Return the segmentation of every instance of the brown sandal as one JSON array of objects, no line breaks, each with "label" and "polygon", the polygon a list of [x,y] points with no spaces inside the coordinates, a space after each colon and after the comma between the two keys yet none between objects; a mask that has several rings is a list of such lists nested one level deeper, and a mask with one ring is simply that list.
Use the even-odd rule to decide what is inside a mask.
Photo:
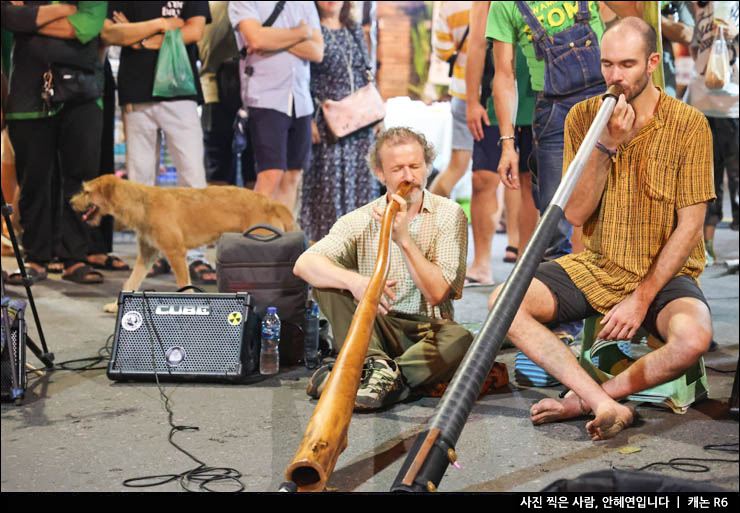
[{"label": "brown sandal", "polygon": [[114,255],[105,255],[106,257],[103,263],[98,263],[89,259],[88,255],[87,263],[95,269],[117,271],[130,271],[130,266],[120,258]]},{"label": "brown sandal", "polygon": [[171,271],[171,267],[167,259],[161,258],[155,262],[147,273],[147,277],[154,277],[160,275],[169,274]]},{"label": "brown sandal", "polygon": [[[26,275],[29,281],[29,284],[32,285],[39,281],[47,279],[47,271],[45,270],[39,271],[31,265],[24,266]],[[5,283],[12,285],[24,285],[23,276],[20,269],[9,274],[5,280]]]},{"label": "brown sandal", "polygon": [[98,284],[103,282],[103,274],[94,270],[90,265],[84,264],[73,271],[62,275],[62,279],[81,284]]},{"label": "brown sandal", "polygon": [[55,257],[50,262],[47,267],[47,272],[54,274],[62,274],[64,270],[64,264],[59,259]]}]

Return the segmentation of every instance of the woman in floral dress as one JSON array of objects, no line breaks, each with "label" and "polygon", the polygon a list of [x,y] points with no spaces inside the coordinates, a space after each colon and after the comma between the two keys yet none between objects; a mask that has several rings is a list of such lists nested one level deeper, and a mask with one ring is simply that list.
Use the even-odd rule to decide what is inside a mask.
[{"label": "woman in floral dress", "polygon": [[339,217],[379,197],[379,183],[367,166],[366,157],[374,141],[373,127],[369,126],[336,140],[328,130],[320,106],[326,99],[339,100],[347,96],[368,83],[366,64],[369,60],[362,27],[350,19],[350,2],[340,2],[316,2],[320,17],[325,48],[323,62],[311,64],[311,91],[316,107],[313,128],[312,162],[310,168],[304,172],[300,217],[301,227],[311,241],[316,241],[324,237]]}]

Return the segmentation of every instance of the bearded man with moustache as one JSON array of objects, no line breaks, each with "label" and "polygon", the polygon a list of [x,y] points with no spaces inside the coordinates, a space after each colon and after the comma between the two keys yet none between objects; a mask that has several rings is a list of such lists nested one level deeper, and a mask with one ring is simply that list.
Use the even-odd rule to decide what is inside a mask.
[{"label": "bearded man with moustache", "polygon": [[[709,308],[697,282],[705,263],[704,246],[701,233],[707,202],[714,198],[712,146],[711,130],[701,112],[671,97],[653,84],[651,74],[660,62],[654,29],[641,19],[628,16],[604,33],[601,44],[601,70],[608,86],[619,85],[624,89],[565,209],[565,216],[574,226],[583,226],[585,250],[540,265],[508,333],[513,343],[571,390],[562,400],[544,399],[530,408],[531,420],[535,425],[593,413],[596,418],[585,426],[594,441],[613,437],[633,421],[633,410],[615,401],[679,377],[707,351],[713,334]],[[612,379],[600,386],[581,368],[572,352],[545,327],[550,325],[600,314],[605,314],[598,337],[607,340],[630,340],[641,325],[665,342],[664,346],[646,355]],[[566,171],[602,103],[598,96],[576,104],[566,117],[563,167]],[[501,289],[493,292],[488,304],[492,304]]]},{"label": "bearded man with moustache", "polygon": [[[344,341],[357,305],[365,293],[376,263],[382,217],[389,201],[396,201],[400,206],[392,227],[389,273],[371,336],[360,387],[355,400],[355,410],[373,410],[390,406],[407,398],[411,390],[450,380],[472,341],[472,333],[453,321],[453,300],[461,297],[465,277],[467,249],[467,219],[459,204],[425,190],[434,152],[424,136],[407,128],[398,127],[379,133],[368,157],[368,165],[387,189],[387,194],[339,219],[326,236],[301,255],[295,264],[294,273],[312,285],[317,302],[331,325],[335,340],[340,344]],[[306,392],[313,397],[319,397],[328,379],[331,363],[318,368],[309,382]],[[396,193],[405,181],[413,184],[412,191],[405,200]]]}]

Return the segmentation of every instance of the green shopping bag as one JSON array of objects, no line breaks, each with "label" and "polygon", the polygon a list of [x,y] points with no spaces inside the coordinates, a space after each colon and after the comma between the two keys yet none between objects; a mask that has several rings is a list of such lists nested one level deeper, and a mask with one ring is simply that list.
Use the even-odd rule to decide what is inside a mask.
[{"label": "green shopping bag", "polygon": [[170,98],[175,97],[196,95],[197,91],[190,62],[180,29],[165,31],[157,62],[152,95],[156,97],[165,97]]}]

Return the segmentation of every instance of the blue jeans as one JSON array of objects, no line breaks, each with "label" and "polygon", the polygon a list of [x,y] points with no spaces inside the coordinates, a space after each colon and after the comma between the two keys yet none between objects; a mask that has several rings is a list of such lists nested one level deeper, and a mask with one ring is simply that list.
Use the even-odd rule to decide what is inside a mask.
[{"label": "blue jeans", "polygon": [[[572,106],[579,102],[604,92],[605,88],[603,83],[566,97],[546,98],[541,92],[538,96],[535,107],[533,122],[534,150],[535,169],[532,174],[534,203],[542,214],[549,205],[561,181],[563,165],[564,126],[566,116]],[[564,217],[559,223],[552,237],[544,256],[544,260],[549,261],[572,252],[572,245],[570,240],[572,233],[572,226]],[[563,323],[558,329],[575,336],[583,326],[581,321]]]},{"label": "blue jeans", "polygon": [[[533,117],[534,159],[536,169],[533,170],[533,196],[535,204],[542,215],[549,205],[561,181],[563,166],[564,125],[566,116],[574,104],[604,92],[605,88],[603,83],[566,97],[546,98],[542,93],[538,94]],[[543,259],[548,261],[570,253],[572,249],[570,238],[572,234],[572,225],[563,218],[553,236]]]}]

